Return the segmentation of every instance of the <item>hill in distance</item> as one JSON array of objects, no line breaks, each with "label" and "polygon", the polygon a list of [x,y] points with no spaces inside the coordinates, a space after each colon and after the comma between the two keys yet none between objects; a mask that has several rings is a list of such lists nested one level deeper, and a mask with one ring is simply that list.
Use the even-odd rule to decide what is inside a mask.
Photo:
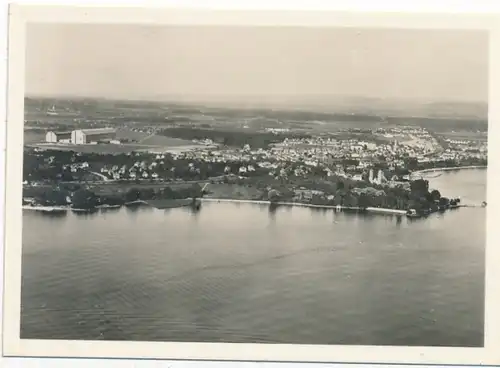
[{"label": "hill in distance", "polygon": [[487,120],[488,104],[484,102],[456,101],[434,101],[399,99],[386,99],[355,97],[321,96],[292,96],[276,98],[267,98],[251,96],[244,98],[238,95],[238,100],[230,97],[216,96],[211,98],[192,96],[167,96],[153,100],[119,100],[97,97],[40,97],[30,96],[25,98],[25,111],[36,110],[41,111],[49,109],[54,105],[63,110],[91,111],[102,108],[107,109],[157,109],[198,113],[221,111],[248,113],[283,112],[296,113],[301,112],[318,114],[319,118],[323,116],[340,116],[344,115],[374,117],[411,117],[445,119],[462,119]]}]

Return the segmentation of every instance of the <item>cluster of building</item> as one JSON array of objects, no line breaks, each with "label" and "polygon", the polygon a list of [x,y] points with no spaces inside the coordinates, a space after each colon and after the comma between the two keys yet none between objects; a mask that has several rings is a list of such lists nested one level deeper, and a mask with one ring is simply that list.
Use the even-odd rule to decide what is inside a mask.
[{"label": "cluster of building", "polygon": [[49,143],[84,144],[93,144],[102,143],[102,142],[119,144],[120,143],[116,138],[116,130],[111,128],[98,128],[94,129],[83,129],[70,131],[66,131],[60,132],[50,131],[46,133],[46,142]]},{"label": "cluster of building", "polygon": [[[448,148],[443,148],[432,135],[423,128],[415,127],[398,127],[400,128],[377,129],[371,133],[387,138],[371,140],[366,137],[343,139],[327,136],[299,139],[285,139],[280,143],[267,148],[253,149],[247,144],[238,149],[203,149],[168,153],[173,160],[183,160],[188,162],[190,172],[199,172],[199,163],[225,163],[224,175],[248,176],[265,173],[277,179],[291,177],[307,177],[322,170],[328,176],[340,176],[377,185],[388,185],[409,180],[409,176],[405,178],[386,178],[382,170],[373,170],[375,162],[384,162],[389,170],[404,167],[406,158],[415,158],[419,163],[448,160],[460,160],[470,158],[486,158],[487,154],[486,142],[474,142],[462,140],[447,140]],[[105,166],[96,170],[102,175],[112,180],[129,179],[160,179],[166,176],[165,170],[175,170],[175,168],[165,168],[165,155],[160,153],[144,161],[144,153],[136,153],[136,158],[126,165]],[[46,141],[52,143],[90,144],[103,142],[116,143],[116,130],[108,128],[75,130],[70,132],[47,132]],[[71,171],[81,169],[73,164]],[[200,140],[205,143],[212,142]]]},{"label": "cluster of building", "polygon": [[472,140],[460,139],[444,139],[449,147],[444,151],[448,153],[454,152],[460,156],[479,158],[483,159],[487,158],[488,153],[487,140]]},{"label": "cluster of building", "polygon": [[145,161],[137,161],[129,167],[127,165],[117,166],[119,165],[114,165],[110,167],[105,166],[100,170],[101,174],[109,178],[114,180],[127,179],[158,179],[160,174],[155,170],[159,164],[163,165],[165,163],[154,161],[149,164]]},{"label": "cluster of building", "polygon": [[353,159],[368,159],[372,157],[383,157],[388,161],[404,156],[418,157],[422,158],[439,150],[441,147],[437,141],[426,131],[423,129],[412,128],[408,131],[397,129],[402,132],[391,134],[386,132],[382,134],[380,129],[377,130],[375,136],[379,135],[384,137],[387,143],[380,143],[370,142],[363,139],[344,139],[340,140],[330,137],[319,137],[303,139],[286,139],[280,144],[275,146],[275,151],[280,151],[282,155],[286,156],[291,159],[295,156],[299,157],[304,155],[308,156],[310,155],[318,159],[332,157],[336,158],[345,157],[349,157]]}]

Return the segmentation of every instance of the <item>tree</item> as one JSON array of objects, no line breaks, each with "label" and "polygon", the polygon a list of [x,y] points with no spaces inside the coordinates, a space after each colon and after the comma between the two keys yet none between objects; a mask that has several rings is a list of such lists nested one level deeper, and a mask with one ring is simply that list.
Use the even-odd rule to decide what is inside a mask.
[{"label": "tree", "polygon": [[414,157],[410,157],[405,160],[405,165],[409,170],[413,171],[418,169],[418,160]]},{"label": "tree", "polygon": [[449,205],[449,201],[450,202],[448,198],[444,197],[440,197],[439,201],[439,205],[441,206],[445,206]]},{"label": "tree", "polygon": [[63,170],[61,176],[61,180],[64,181],[73,181],[74,179],[72,174],[70,170]]},{"label": "tree", "polygon": [[98,198],[95,193],[89,190],[85,189],[79,189],[73,193],[72,200],[72,207],[79,209],[91,209],[96,207],[98,203]]},{"label": "tree", "polygon": [[170,199],[174,198],[175,193],[174,192],[171,187],[167,186],[168,187],[163,188],[160,193],[161,193],[161,197],[165,199]]},{"label": "tree", "polygon": [[358,198],[351,193],[348,193],[344,196],[343,201],[343,205],[347,207],[357,207],[358,205]]},{"label": "tree", "polygon": [[439,200],[441,197],[441,195],[439,191],[437,190],[432,190],[430,194],[431,200],[434,201],[439,201]]},{"label": "tree", "polygon": [[56,206],[67,205],[67,194],[65,191],[57,190],[49,190],[51,191],[44,192],[41,197],[40,200],[41,204],[49,206]]},{"label": "tree", "polygon": [[411,200],[410,200],[408,205],[409,209],[413,209],[419,214],[421,214],[423,212],[423,208],[420,202],[419,201]]},{"label": "tree", "polygon": [[153,188],[146,188],[140,191],[139,192],[139,198],[137,199],[145,200],[155,199],[156,194]]},{"label": "tree", "polygon": [[366,209],[367,207],[371,207],[371,198],[367,195],[364,193],[363,193],[359,196],[358,203],[359,207],[363,209]]},{"label": "tree", "polygon": [[413,194],[421,196],[421,195],[425,195],[428,193],[429,183],[427,180],[422,179],[418,179],[411,182],[410,185],[411,191]]},{"label": "tree", "polygon": [[280,199],[280,194],[277,190],[273,189],[271,189],[268,193],[268,200],[272,202],[278,202]]},{"label": "tree", "polygon": [[136,188],[131,188],[125,195],[125,199],[127,202],[131,202],[136,201],[140,198],[140,191]]},{"label": "tree", "polygon": [[122,197],[117,195],[108,195],[104,196],[100,196],[100,202],[101,204],[110,205],[120,205],[124,204],[124,201]]},{"label": "tree", "polygon": [[202,196],[202,188],[198,183],[194,183],[189,189],[190,189],[190,197],[197,198],[198,198]]}]

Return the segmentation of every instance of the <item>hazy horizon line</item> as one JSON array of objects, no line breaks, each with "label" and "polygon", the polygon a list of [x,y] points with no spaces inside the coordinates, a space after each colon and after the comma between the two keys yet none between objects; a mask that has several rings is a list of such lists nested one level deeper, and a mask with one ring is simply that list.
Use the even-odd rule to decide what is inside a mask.
[{"label": "hazy horizon line", "polygon": [[[489,101],[481,100],[440,99],[400,97],[377,97],[358,95],[341,95],[337,94],[325,95],[312,94],[304,95],[281,95],[272,97],[254,94],[240,95],[234,99],[230,99],[230,95],[213,95],[204,97],[193,95],[188,96],[170,95],[154,97],[116,97],[97,95],[59,94],[34,94],[25,94],[24,98],[39,98],[56,99],[60,98],[75,99],[99,99],[113,101],[161,102],[182,103],[205,103],[203,102],[234,103],[242,104],[249,103],[255,103],[255,101],[245,101],[241,98],[246,98],[260,99],[259,103],[266,103],[265,98],[270,99],[269,103],[275,103],[286,104],[288,101],[283,101],[277,102],[276,99],[286,97],[292,99],[304,99],[303,103],[312,103],[304,98],[308,97],[321,96],[324,98],[334,98],[338,100],[361,100],[384,101],[388,102],[397,101],[412,102],[416,104],[465,104],[488,105]],[[326,101],[322,101],[318,99],[318,103],[326,104]]]}]

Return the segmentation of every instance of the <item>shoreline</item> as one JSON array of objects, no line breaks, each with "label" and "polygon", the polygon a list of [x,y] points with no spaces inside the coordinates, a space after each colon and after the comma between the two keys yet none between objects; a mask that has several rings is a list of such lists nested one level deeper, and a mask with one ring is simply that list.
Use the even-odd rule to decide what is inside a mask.
[{"label": "shoreline", "polygon": [[[338,206],[332,205],[318,205],[294,202],[274,202],[275,205],[286,206],[304,207],[311,208],[333,209],[335,210],[350,210],[368,212],[391,214],[405,215],[407,211],[386,208],[370,207],[363,209],[359,207]],[[202,202],[215,202],[236,203],[259,204],[271,205],[273,202],[264,200],[227,199],[209,198],[197,198]],[[29,206],[23,205],[22,209],[46,212],[75,211],[88,211],[86,210],[79,210],[68,207],[56,206]],[[118,208],[114,206],[100,206],[95,209]],[[130,203],[136,204],[141,203],[147,204],[147,202],[141,201],[135,201]]]},{"label": "shoreline", "polygon": [[355,207],[328,205],[317,205],[305,203],[293,202],[274,202],[263,200],[256,200],[234,199],[205,198],[199,198],[203,202],[215,202],[238,203],[261,204],[269,205],[273,204],[285,206],[294,206],[299,207],[318,208],[340,210],[354,210],[366,212],[382,213],[391,214],[406,215],[407,211],[387,208],[371,207],[367,207],[365,210],[359,207]]},{"label": "shoreline", "polygon": [[133,200],[135,201],[131,201],[123,203],[123,206],[129,206],[134,205],[147,204],[147,202],[143,200]]},{"label": "shoreline", "polygon": [[[398,215],[402,216],[407,214],[407,211],[395,209],[378,207],[368,207],[364,209],[357,207],[353,207],[336,205],[317,205],[305,203],[293,202],[273,202],[266,200],[236,199],[218,198],[196,198],[201,202],[233,203],[260,204],[269,205],[274,204],[280,206],[299,207],[325,209],[331,209],[339,211],[345,210],[384,214]],[[22,210],[28,210],[44,212],[66,212],[70,211],[79,212],[90,212],[93,210],[85,209],[79,209],[61,206],[35,206],[23,205]],[[128,206],[118,206],[104,205],[102,206],[97,206],[94,210],[107,209],[116,209]],[[128,203],[136,204],[140,203],[148,205],[153,208],[162,209],[150,204],[145,201],[136,201]],[[461,204],[456,206],[456,208],[469,207],[483,207],[479,205]],[[169,208],[175,208],[186,207],[186,205],[180,205],[182,206],[168,207]]]},{"label": "shoreline", "polygon": [[487,169],[487,166],[481,165],[474,165],[470,166],[464,166],[454,167],[434,168],[426,169],[412,172],[410,175],[415,175],[428,173],[432,172],[447,171],[452,171],[466,169]]},{"label": "shoreline", "polygon": [[95,210],[111,208],[116,208],[110,206],[90,208],[91,209],[79,208],[73,208],[69,206],[38,206],[22,205],[22,209],[25,210],[29,210],[43,212],[55,213],[70,212],[68,211],[77,212],[91,212]]},{"label": "shoreline", "polygon": [[22,209],[25,210],[30,210],[46,212],[53,212],[70,211],[71,209],[70,207],[58,206],[36,206],[22,205]]}]

